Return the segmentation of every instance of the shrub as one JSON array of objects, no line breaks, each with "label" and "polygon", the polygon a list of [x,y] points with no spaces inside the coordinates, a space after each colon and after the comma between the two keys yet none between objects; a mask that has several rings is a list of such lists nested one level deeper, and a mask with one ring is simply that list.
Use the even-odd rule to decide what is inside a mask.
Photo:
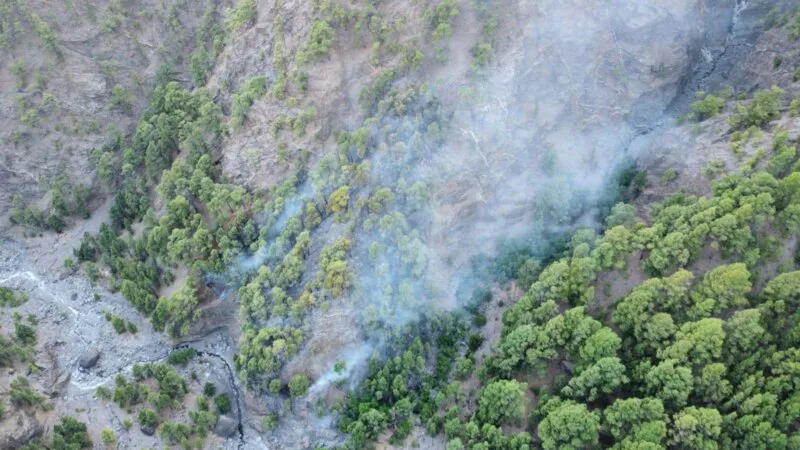
[{"label": "shrub", "polygon": [[230,32],[237,31],[251,24],[256,17],[257,13],[257,8],[255,0],[240,0],[235,7],[226,9],[225,27]]},{"label": "shrub", "polygon": [[221,414],[226,414],[232,410],[232,405],[230,397],[226,394],[221,394],[216,396],[214,400],[217,411]]},{"label": "shrub", "polygon": [[101,440],[105,446],[111,446],[117,443],[117,439],[116,435],[114,431],[108,428],[104,428],[101,433]]},{"label": "shrub", "polygon": [[175,351],[174,351],[168,355],[167,361],[169,364],[174,365],[186,366],[196,355],[196,351],[192,348],[187,348]]},{"label": "shrub", "polygon": [[10,395],[13,404],[20,407],[33,406],[39,406],[46,410],[45,398],[32,390],[28,379],[23,376],[19,376],[11,381],[10,386],[11,390]]},{"label": "shrub", "polygon": [[292,376],[288,384],[289,389],[291,397],[298,397],[302,396],[306,394],[310,386],[310,382],[308,378],[305,374],[296,374]]},{"label": "shrub", "polygon": [[145,428],[155,428],[158,424],[158,417],[157,413],[153,410],[148,408],[142,408],[139,412],[137,417],[139,425]]},{"label": "shrub", "polygon": [[704,92],[700,91],[696,93],[696,97],[698,100],[691,104],[691,115],[694,120],[702,121],[715,116],[718,115],[724,106],[725,102],[725,98],[708,94],[707,96]]},{"label": "shrub", "polygon": [[61,417],[61,424],[53,427],[53,444],[50,448],[57,449],[67,449],[71,450],[86,449],[90,449],[94,446],[87,430],[86,424],[68,416]]},{"label": "shrub", "polygon": [[5,307],[17,307],[27,302],[28,298],[27,294],[21,291],[16,292],[9,288],[4,287],[0,287],[0,306]]},{"label": "shrub", "polygon": [[129,112],[133,109],[134,98],[133,94],[127,89],[119,85],[115,85],[111,91],[111,107],[124,112]]},{"label": "shrub", "polygon": [[160,436],[168,442],[168,443],[173,444],[181,443],[189,438],[191,434],[191,428],[186,424],[171,422],[165,422],[162,426],[160,432]]},{"label": "shrub", "polygon": [[254,77],[247,81],[241,90],[232,96],[231,107],[231,115],[229,123],[230,128],[235,131],[239,129],[243,124],[248,111],[256,99],[264,96],[267,92],[267,78],[263,76]]},{"label": "shrub", "polygon": [[320,58],[327,55],[335,40],[336,36],[335,30],[325,20],[316,20],[312,27],[311,34],[304,50],[298,53],[298,62],[303,63]]},{"label": "shrub", "polygon": [[122,334],[126,332],[127,330],[125,320],[117,316],[112,316],[111,321],[113,327],[118,334]]},{"label": "shrub", "polygon": [[760,91],[754,94],[753,99],[749,104],[737,104],[736,114],[729,119],[729,124],[734,128],[755,126],[760,127],[779,117],[779,111],[785,91],[777,86],[773,86],[772,88]]}]

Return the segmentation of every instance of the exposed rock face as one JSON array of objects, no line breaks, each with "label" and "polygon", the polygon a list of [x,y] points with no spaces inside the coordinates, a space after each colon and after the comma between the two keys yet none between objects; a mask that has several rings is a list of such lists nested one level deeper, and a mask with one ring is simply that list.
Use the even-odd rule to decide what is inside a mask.
[{"label": "exposed rock face", "polygon": [[80,368],[84,370],[88,370],[96,365],[101,355],[97,349],[92,349],[86,351],[79,359],[78,363]]},{"label": "exposed rock face", "polygon": [[[435,197],[439,199],[431,236],[437,253],[458,267],[479,251],[492,253],[498,228],[507,235],[522,234],[529,226],[534,203],[555,198],[568,203],[575,194],[582,200],[597,195],[633,138],[664,123],[665,112],[696,74],[695,66],[726,51],[729,31],[738,17],[735,3],[712,0],[623,0],[598,3],[578,0],[574,1],[519,2],[504,19],[498,52],[498,67],[481,88],[484,101],[456,106],[446,150],[438,155],[431,179],[435,181]],[[541,170],[545,164],[552,164],[552,171]]]},{"label": "exposed rock face", "polygon": [[[25,8],[10,6],[18,2],[6,2],[10,9],[3,12],[21,27],[0,53],[0,139],[4,143],[0,159],[0,179],[4,180],[0,194],[0,216],[4,221],[14,195],[20,195],[27,204],[36,204],[48,191],[47,181],[58,175],[66,175],[70,181],[92,184],[94,170],[87,157],[92,148],[102,147],[114,130],[129,132],[143,109],[157,70],[164,60],[183,60],[173,68],[179,73],[185,73],[189,58],[175,58],[191,54],[195,44],[195,29],[204,13],[206,2],[168,3],[146,0],[123,3],[123,18],[112,32],[104,28],[111,1],[75,2],[56,2],[29,0]],[[56,36],[58,53],[45,49],[29,21],[32,12],[39,16]],[[111,105],[112,89],[118,86],[126,88],[132,96],[131,109],[116,108]],[[10,67],[16,62],[23,63],[24,75],[21,83]],[[37,120],[24,122],[20,118],[30,109],[38,110]],[[53,104],[43,105],[44,93],[51,96]],[[173,25],[168,24],[169,17],[174,17]]]},{"label": "exposed rock face", "polygon": [[221,415],[214,429],[215,434],[221,437],[226,438],[232,437],[237,431],[238,423],[232,418],[226,415]]},{"label": "exposed rock face", "polygon": [[18,448],[38,436],[42,435],[44,428],[34,415],[23,411],[20,411],[10,417],[4,419],[0,427],[0,448],[5,449],[11,449]]}]

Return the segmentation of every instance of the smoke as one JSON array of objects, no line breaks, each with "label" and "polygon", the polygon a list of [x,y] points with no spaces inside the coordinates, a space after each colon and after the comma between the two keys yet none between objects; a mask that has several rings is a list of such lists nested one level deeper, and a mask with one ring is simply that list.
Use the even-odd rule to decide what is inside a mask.
[{"label": "smoke", "polygon": [[[463,296],[483,282],[477,275],[476,255],[497,256],[502,238],[515,242],[510,251],[536,258],[547,253],[553,238],[579,226],[594,227],[599,204],[607,197],[613,174],[625,163],[631,142],[646,149],[650,132],[671,120],[665,111],[679,93],[696,47],[703,39],[705,17],[694,8],[706,2],[650,0],[550,1],[509,3],[500,14],[499,34],[493,38],[495,58],[486,69],[476,70],[461,46],[451,48],[450,63],[432,67],[395,85],[392,93],[376,107],[378,117],[349,132],[352,139],[322,153],[335,156],[324,158],[270,216],[262,218],[261,246],[242,256],[223,278],[232,286],[263,265],[274,265],[286,249],[279,239],[284,228],[311,201],[324,210],[326,200],[339,185],[350,185],[349,210],[328,216],[313,234],[313,248],[306,261],[304,285],[314,276],[321,248],[344,237],[352,242],[347,259],[347,273],[351,282],[343,299],[328,299],[348,305],[365,334],[365,341],[329,354],[331,368],[317,378],[310,391],[316,396],[345,376],[352,381],[367,359],[382,348],[380,330],[403,327],[434,311],[460,308]],[[475,34],[464,30],[452,40],[479,39]],[[336,373],[332,365],[344,359],[347,373]],[[436,80],[420,88],[416,78]],[[722,13],[734,13],[732,5]],[[721,14],[710,7],[708,14]]]},{"label": "smoke", "polygon": [[[365,362],[372,356],[375,350],[375,346],[364,343],[363,344],[342,349],[340,358],[334,362],[331,363],[329,368],[323,375],[318,378],[310,388],[308,394],[309,398],[315,398],[328,390],[329,386],[333,383],[338,383],[347,384],[350,389],[354,388],[360,378],[359,374],[362,370]],[[336,364],[341,364],[341,367],[337,367]]]}]

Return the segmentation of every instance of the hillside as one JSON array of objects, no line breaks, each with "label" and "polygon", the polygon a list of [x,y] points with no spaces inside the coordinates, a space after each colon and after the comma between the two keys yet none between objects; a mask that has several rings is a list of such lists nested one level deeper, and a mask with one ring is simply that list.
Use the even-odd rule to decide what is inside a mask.
[{"label": "hillside", "polygon": [[515,449],[538,448],[794,448],[797,444],[795,315],[798,295],[796,191],[800,129],[800,13],[791,1],[539,1],[293,1],[119,2],[5,0],[0,3],[0,174],[0,340],[0,448],[111,448],[346,448]]}]

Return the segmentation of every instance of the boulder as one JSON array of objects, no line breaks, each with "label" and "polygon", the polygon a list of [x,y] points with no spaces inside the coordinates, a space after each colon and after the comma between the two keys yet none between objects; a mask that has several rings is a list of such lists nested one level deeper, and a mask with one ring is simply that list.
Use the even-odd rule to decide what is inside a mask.
[{"label": "boulder", "polygon": [[220,416],[215,428],[214,431],[217,435],[224,438],[228,438],[234,435],[237,431],[238,427],[238,423],[232,418],[225,415]]},{"label": "boulder", "polygon": [[141,427],[140,425],[140,431],[144,434],[148,436],[153,436],[155,432],[155,428],[150,426],[146,426],[142,425]]},{"label": "boulder", "polygon": [[97,363],[101,355],[98,349],[93,349],[87,351],[80,357],[78,362],[81,369],[85,370],[94,367]]}]

